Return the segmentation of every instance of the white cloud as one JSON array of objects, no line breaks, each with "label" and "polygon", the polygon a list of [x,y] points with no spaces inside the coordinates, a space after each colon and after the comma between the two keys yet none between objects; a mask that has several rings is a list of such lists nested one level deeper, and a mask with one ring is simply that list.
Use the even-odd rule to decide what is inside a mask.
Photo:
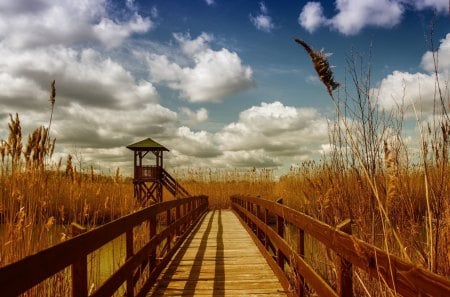
[{"label": "white cloud", "polygon": [[215,0],[205,0],[206,4],[210,6],[215,4]]},{"label": "white cloud", "polygon": [[216,51],[209,47],[209,43],[213,38],[209,35],[204,33],[195,39],[193,39],[188,35],[175,34],[174,37],[178,42],[183,53],[193,66],[183,66],[169,60],[168,56],[155,54],[147,55],[147,61],[151,80],[155,82],[165,82],[168,87],[180,91],[181,96],[192,102],[216,102],[227,96],[246,89],[253,85],[252,70],[249,66],[244,66],[236,53],[224,48],[220,50]]},{"label": "white cloud", "polygon": [[363,1],[357,0],[336,0],[336,6],[338,13],[330,21],[331,25],[342,33],[349,35],[353,35],[359,33],[360,30],[366,26],[374,26],[390,28],[394,26],[400,22],[404,9],[402,5],[399,2],[387,0],[367,0]]},{"label": "white cloud", "polygon": [[305,28],[308,32],[312,33],[318,28],[323,25],[327,21],[323,14],[323,8],[319,2],[308,2],[303,8],[299,16],[298,21],[301,26]]},{"label": "white cloud", "polygon": [[225,152],[219,163],[224,167],[232,168],[239,167],[253,167],[264,168],[277,167],[282,165],[282,164],[279,158],[273,155],[270,155],[262,149],[258,149],[254,150],[230,151]]},{"label": "white cloud", "polygon": [[208,119],[208,112],[205,108],[201,108],[196,111],[192,111],[191,109],[184,107],[180,109],[180,115],[183,115],[187,117],[187,118],[186,122],[190,124],[195,124],[199,123],[204,122]]},{"label": "white cloud", "polygon": [[51,0],[30,1],[26,0],[16,0],[14,1],[3,1],[0,5],[0,39],[11,47],[17,49],[29,48],[39,46],[46,46],[54,44],[71,45],[78,43],[99,42],[109,47],[114,47],[119,45],[128,37],[133,34],[146,32],[154,26],[152,21],[147,17],[143,17],[136,12],[132,1],[127,1],[129,8],[128,15],[122,20],[115,19],[108,13],[106,0],[83,0],[79,1],[61,0],[57,5]]},{"label": "white cloud", "polygon": [[449,4],[448,0],[402,0],[401,2],[412,6],[416,9],[420,10],[429,9],[433,9],[439,12],[447,13],[449,9]]},{"label": "white cloud", "polygon": [[[19,96],[25,92],[15,85],[26,83],[32,92],[38,91],[46,93],[49,88],[49,82],[56,78],[59,96],[71,102],[78,102],[87,106],[107,106],[113,109],[130,109],[148,102],[157,102],[160,97],[151,83],[143,80],[136,82],[131,73],[126,70],[117,62],[109,58],[102,57],[100,53],[92,49],[84,49],[79,51],[58,46],[25,50],[19,52],[0,46],[0,54],[3,58],[0,62],[0,72],[4,73],[0,78],[0,85],[4,85],[8,92],[0,94],[0,98]],[[15,105],[12,101],[10,107]]]},{"label": "white cloud", "polygon": [[148,18],[144,18],[136,13],[135,13],[131,19],[125,23],[119,23],[115,21],[108,18],[103,18],[98,24],[94,25],[92,29],[97,39],[101,41],[105,45],[108,47],[116,47],[123,43],[125,39],[134,33],[144,33],[148,31],[151,26],[151,22]]},{"label": "white cloud", "polygon": [[441,43],[438,49],[433,58],[433,54],[431,51],[427,51],[423,56],[421,61],[421,65],[426,71],[430,72],[434,72],[435,68],[435,60],[436,60],[439,72],[450,72],[450,33],[448,33],[445,38],[440,41]]},{"label": "white cloud", "polygon": [[215,38],[211,35],[203,32],[196,38],[193,40],[189,34],[175,33],[174,37],[179,44],[184,54],[185,54],[191,57],[206,51],[209,49],[209,43]]},{"label": "white cloud", "polygon": [[415,104],[417,111],[430,112],[433,110],[433,103],[435,99],[435,79],[433,75],[421,73],[412,73],[395,71],[382,80],[377,91],[378,95],[378,103],[380,107],[389,110],[397,110],[399,107],[406,108],[407,116],[413,116],[412,104]]},{"label": "white cloud", "polygon": [[268,14],[268,10],[264,2],[260,2],[260,13],[255,16],[251,15],[249,16],[250,20],[257,29],[262,31],[269,32],[275,27],[273,23],[272,19]]},{"label": "white cloud", "polygon": [[326,18],[323,13],[323,8],[320,2],[312,1],[306,3],[303,8],[299,16],[299,24],[311,34],[318,28],[322,26],[326,26],[336,30],[346,35],[353,35],[357,34],[364,28],[368,26],[390,28],[399,24],[406,9],[419,10],[432,9],[442,13],[448,13],[448,0],[347,0],[334,0],[336,14],[330,18]]},{"label": "white cloud", "polygon": [[217,146],[213,141],[213,136],[211,133],[204,131],[195,132],[191,131],[189,127],[183,126],[178,128],[176,133],[176,137],[173,141],[174,147],[177,151],[185,155],[197,157],[209,158],[214,157],[220,156],[222,153]]},{"label": "white cloud", "polygon": [[[434,72],[435,68],[434,65],[433,54],[429,51],[422,56],[421,65],[426,72],[411,73],[399,71],[395,71],[383,79],[380,83],[379,87],[373,91],[381,108],[388,110],[394,110],[400,107],[405,108],[406,116],[414,117],[412,106],[414,103],[416,110],[424,113],[431,114],[434,108],[440,109],[440,104],[439,93],[436,76]],[[441,41],[440,45],[435,54],[437,61],[439,61],[438,70],[441,91],[445,99],[449,95],[446,85],[449,80],[450,66],[450,34],[447,34],[446,38]]]},{"label": "white cloud", "polygon": [[277,155],[292,156],[298,154],[302,149],[302,144],[309,144],[319,141],[321,144],[327,140],[327,123],[324,117],[316,110],[312,108],[297,108],[288,106],[284,106],[281,102],[276,101],[271,103],[263,103],[259,106],[254,106],[240,113],[239,122],[231,123],[223,128],[216,136],[216,141],[221,144],[223,149],[232,151],[264,149],[267,152],[276,152]]},{"label": "white cloud", "polygon": [[171,149],[170,163],[179,166],[196,167],[201,166],[228,167],[275,167],[280,166],[288,160],[296,159],[300,160],[320,154],[324,148],[324,143],[328,143],[327,120],[314,108],[298,108],[284,105],[279,101],[254,106],[241,112],[238,122],[230,123],[215,133],[204,130],[195,131],[185,125],[169,132],[173,133],[164,144]]}]

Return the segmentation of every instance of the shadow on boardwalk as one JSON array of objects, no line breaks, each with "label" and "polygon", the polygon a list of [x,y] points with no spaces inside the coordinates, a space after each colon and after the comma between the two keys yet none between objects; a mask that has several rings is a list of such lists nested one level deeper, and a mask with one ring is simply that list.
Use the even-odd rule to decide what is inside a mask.
[{"label": "shadow on boardwalk", "polygon": [[212,210],[204,217],[188,237],[168,266],[162,273],[149,296],[196,296],[200,295],[215,296],[239,296],[264,294],[266,296],[285,296],[277,279],[248,234],[231,211],[223,210]]}]

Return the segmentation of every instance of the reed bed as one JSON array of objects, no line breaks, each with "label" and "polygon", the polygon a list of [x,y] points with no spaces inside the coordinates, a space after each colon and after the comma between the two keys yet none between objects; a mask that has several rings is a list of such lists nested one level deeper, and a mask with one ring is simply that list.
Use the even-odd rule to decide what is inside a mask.
[{"label": "reed bed", "polygon": [[[113,177],[97,174],[92,167],[84,169],[78,168],[72,164],[72,157],[68,154],[64,168],[61,160],[57,163],[50,163],[55,144],[55,140],[50,140],[48,128],[39,127],[29,136],[26,143],[22,143],[21,129],[19,115],[10,117],[8,140],[2,140],[0,144],[0,153],[1,157],[0,172],[0,267],[7,265],[63,241],[72,236],[70,224],[75,222],[89,229],[129,213],[136,209],[137,205],[133,196],[132,183],[121,175],[119,170]],[[66,296],[71,294],[70,269],[64,270],[23,294],[23,296]],[[106,264],[117,267],[117,262],[124,256],[116,255],[107,264],[104,260],[101,268],[99,262],[102,251],[89,255],[90,283],[94,288],[101,278],[100,273]]]}]

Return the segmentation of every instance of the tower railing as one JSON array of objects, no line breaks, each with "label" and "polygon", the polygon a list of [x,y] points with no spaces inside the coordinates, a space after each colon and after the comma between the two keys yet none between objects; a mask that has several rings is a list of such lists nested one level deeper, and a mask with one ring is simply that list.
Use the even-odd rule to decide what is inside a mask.
[{"label": "tower railing", "polygon": [[161,179],[162,175],[162,168],[158,166],[153,165],[149,166],[148,165],[142,166],[135,166],[135,179]]}]

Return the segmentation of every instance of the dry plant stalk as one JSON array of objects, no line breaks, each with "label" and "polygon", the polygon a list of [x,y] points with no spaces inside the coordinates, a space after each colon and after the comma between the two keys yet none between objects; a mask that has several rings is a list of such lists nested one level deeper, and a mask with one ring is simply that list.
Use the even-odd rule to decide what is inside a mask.
[{"label": "dry plant stalk", "polygon": [[333,73],[330,66],[327,58],[327,54],[322,51],[316,51],[311,47],[304,41],[300,39],[294,39],[297,43],[301,45],[307,52],[311,58],[315,69],[318,75],[320,80],[324,83],[330,96],[332,95],[332,91],[334,91],[340,84],[335,81],[333,77]]},{"label": "dry plant stalk", "polygon": [[387,184],[386,199],[386,203],[385,205],[388,212],[391,208],[392,204],[394,200],[398,195],[398,191],[397,186],[398,182],[397,165],[395,158],[394,153],[390,150],[386,141],[384,141],[385,162],[387,174]]}]

